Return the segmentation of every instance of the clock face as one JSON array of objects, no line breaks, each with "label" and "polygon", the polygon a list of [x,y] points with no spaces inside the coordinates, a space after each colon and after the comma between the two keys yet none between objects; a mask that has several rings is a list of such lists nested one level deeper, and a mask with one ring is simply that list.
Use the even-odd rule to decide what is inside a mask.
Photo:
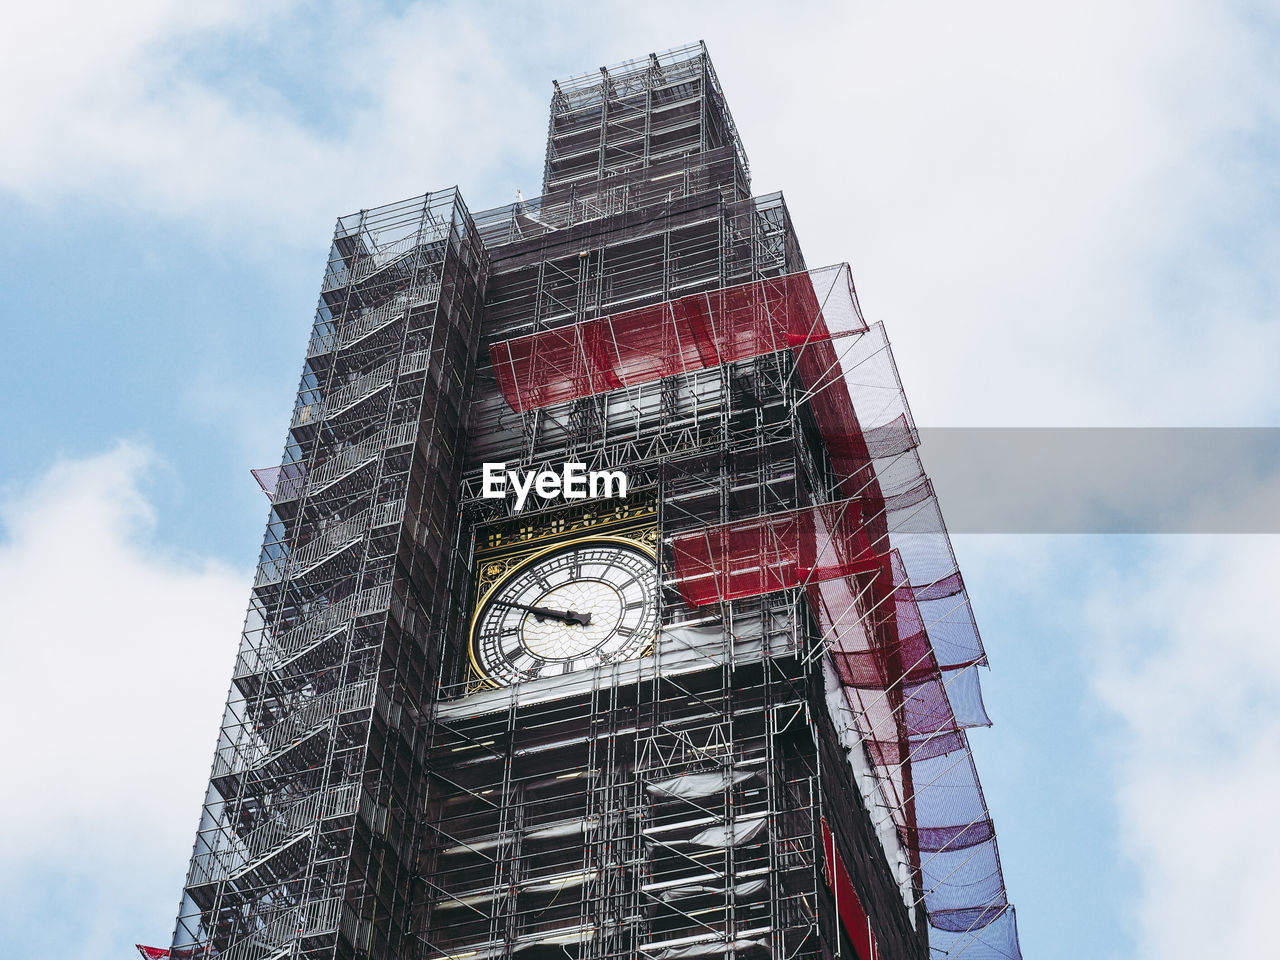
[{"label": "clock face", "polygon": [[491,682],[499,686],[544,677],[558,676],[597,665],[634,659],[645,653],[655,640],[658,616],[656,559],[651,552],[627,540],[600,537],[579,541],[536,554],[510,571],[484,597],[473,621],[471,651],[474,666]]}]

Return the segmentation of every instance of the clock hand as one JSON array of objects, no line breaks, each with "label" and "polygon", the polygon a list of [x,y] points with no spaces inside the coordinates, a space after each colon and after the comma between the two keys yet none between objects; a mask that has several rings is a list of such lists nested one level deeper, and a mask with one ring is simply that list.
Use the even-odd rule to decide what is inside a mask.
[{"label": "clock hand", "polygon": [[591,620],[591,614],[572,611],[560,611],[534,606],[529,606],[507,601],[495,601],[495,605],[519,609],[533,614],[537,620],[541,621],[548,618],[557,620],[570,625],[575,624],[585,626],[589,625]]},{"label": "clock hand", "polygon": [[591,613],[580,613],[573,611],[559,611],[535,606],[525,608],[528,612],[533,613],[536,619],[550,618],[562,621],[570,625],[576,624],[584,626],[590,625]]}]

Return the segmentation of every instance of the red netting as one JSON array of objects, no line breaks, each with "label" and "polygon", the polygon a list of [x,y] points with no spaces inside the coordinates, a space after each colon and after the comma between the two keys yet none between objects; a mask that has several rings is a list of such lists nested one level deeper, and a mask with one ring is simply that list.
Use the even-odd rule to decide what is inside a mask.
[{"label": "red netting", "polygon": [[675,300],[496,344],[490,353],[504,398],[518,412],[788,348],[794,351],[797,374],[843,500],[787,512],[711,526],[673,538],[673,579],[686,603],[696,606],[804,587],[842,693],[912,864],[931,921],[931,948],[944,955],[962,950],[973,960],[989,956],[1020,958],[1013,916],[1005,895],[993,831],[964,730],[988,723],[975,670],[987,660],[941,512],[916,450],[918,438],[882,326],[866,327],[859,310],[846,264]]},{"label": "red netting", "polygon": [[798,346],[865,331],[847,265],[843,264],[691,295],[493,344],[489,352],[499,387],[508,404],[517,412],[562,402]]},{"label": "red netting", "polygon": [[881,560],[871,554],[857,503],[847,501],[823,504],[764,517],[712,526],[673,538],[673,580],[686,603],[696,606],[768,593],[809,583],[880,569]]},{"label": "red netting", "polygon": [[1020,957],[1013,914],[1006,897],[993,830],[964,729],[988,723],[975,668],[987,661],[936,498],[920,463],[914,429],[883,329],[876,326],[838,352],[834,343],[812,343],[797,351],[797,365],[841,492],[858,500],[866,538],[885,561],[877,573],[811,584],[806,591],[827,644],[829,656],[904,844],[910,849],[931,927],[930,948],[941,955],[964,952],[971,957]]},{"label": "red netting", "polygon": [[[685,599],[700,604],[804,585],[844,695],[904,844],[909,848],[936,943],[975,957],[1020,955],[999,864],[994,833],[964,730],[988,723],[975,668],[987,661],[933,488],[924,473],[916,448],[917,436],[882,327],[847,341],[813,340],[795,349],[798,372],[836,479],[844,523],[806,527],[804,535],[829,536],[832,545],[810,544],[794,529],[798,516],[825,516],[822,507],[714,527],[675,538],[676,576]],[[824,565],[798,561],[802,553],[844,559]],[[784,550],[768,534],[786,532]]]},{"label": "red netting", "polygon": [[956,729],[942,734],[929,737],[927,742],[911,742],[905,739],[900,740],[870,740],[866,741],[873,760],[878,766],[887,769],[895,768],[910,760],[923,760],[964,748],[965,744],[962,733]]}]

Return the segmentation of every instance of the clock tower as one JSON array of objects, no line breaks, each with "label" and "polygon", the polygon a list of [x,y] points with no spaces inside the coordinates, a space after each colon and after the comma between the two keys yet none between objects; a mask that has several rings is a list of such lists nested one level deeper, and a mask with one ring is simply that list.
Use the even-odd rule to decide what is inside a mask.
[{"label": "clock tower", "polygon": [[[170,955],[225,960],[304,958],[599,960],[1018,957],[1016,931],[965,729],[985,723],[975,670],[986,661],[882,328],[863,320],[848,267],[806,265],[782,195],[752,196],[746,155],[705,47],[699,43],[554,83],[541,197],[472,214],[455,189],[363,212],[338,223],[282,464],[269,475],[270,520]],[[493,495],[497,463],[513,477],[626,476],[612,490]]]}]

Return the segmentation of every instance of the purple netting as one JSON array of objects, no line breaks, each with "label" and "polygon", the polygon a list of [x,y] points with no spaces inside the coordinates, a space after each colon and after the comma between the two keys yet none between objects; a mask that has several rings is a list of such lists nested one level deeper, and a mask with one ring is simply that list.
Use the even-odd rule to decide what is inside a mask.
[{"label": "purple netting", "polygon": [[914,448],[916,444],[914,428],[906,416],[901,416],[892,421],[863,431],[863,439],[869,456],[873,458],[887,458],[899,456]]},{"label": "purple netting", "polygon": [[945,666],[956,666],[987,663],[986,657],[967,594],[962,592],[953,596],[936,599],[920,600],[917,592],[916,599],[919,615],[926,625],[938,662]]},{"label": "purple netting", "polygon": [[251,474],[265,493],[269,498],[274,495],[282,469],[279,465],[272,467],[251,469]]},{"label": "purple netting", "polygon": [[963,908],[954,910],[937,910],[937,920],[932,924],[940,930],[957,933],[963,933],[994,921],[1003,913],[1011,908],[1005,902],[984,907]]},{"label": "purple netting", "polygon": [[957,729],[957,723],[942,678],[920,683],[903,685],[903,725],[909,739]]},{"label": "purple netting", "polygon": [[963,849],[994,838],[994,826],[988,818],[975,823],[952,826],[921,828],[917,832],[918,841],[917,848],[921,853]]},{"label": "purple netting", "polygon": [[964,748],[965,744],[961,731],[952,730],[909,741],[872,741],[868,744],[875,760],[879,766],[889,768],[898,766],[908,759],[913,762],[929,759]]},{"label": "purple netting", "polygon": [[922,856],[921,867],[926,908],[930,913],[986,906],[1005,903],[1004,885],[993,839],[966,848],[942,850]]},{"label": "purple netting", "polygon": [[987,808],[978,782],[975,768],[966,742],[962,749],[934,757],[916,759],[912,765],[912,774],[917,792],[916,805],[917,827],[922,828],[976,822],[988,817]]},{"label": "purple netting", "polygon": [[973,908],[930,915],[930,954],[937,958],[962,956],[967,960],[1021,960],[1014,909],[1011,905],[1001,907]]},{"label": "purple netting", "polygon": [[921,603],[956,596],[965,590],[963,580],[958,570],[931,583],[912,585],[917,602]]},{"label": "purple netting", "polygon": [[288,463],[274,467],[252,469],[251,473],[269,499],[276,503],[295,498],[300,495],[306,483],[306,465],[302,463]]},{"label": "purple netting", "polygon": [[[793,347],[798,373],[836,478],[833,500],[857,506],[844,511],[845,525],[809,524],[792,536],[784,514],[685,535],[676,551],[680,590],[689,602],[708,603],[795,586],[804,588],[846,700],[869,752],[901,838],[915,856],[916,880],[935,932],[932,953],[944,955],[963,949],[968,957],[1019,956],[1012,912],[1008,911],[994,833],[963,730],[989,724],[975,667],[986,664],[985,652],[936,496],[916,450],[918,439],[883,328],[877,325],[842,339],[813,337]],[[725,546],[721,564],[714,547],[747,542],[752,564]],[[841,564],[821,563],[830,541]],[[785,542],[783,561],[769,562]],[[807,508],[816,514],[834,505],[829,503]]]},{"label": "purple netting", "polygon": [[965,729],[982,726],[989,726],[991,722],[982,699],[981,687],[976,667],[970,666],[943,672],[943,681],[955,720],[955,726]]},{"label": "purple netting", "polygon": [[[1020,957],[1012,914],[1007,905],[994,833],[963,730],[988,723],[975,666],[987,663],[984,650],[938,503],[915,448],[916,434],[883,328],[877,325],[851,343],[810,345],[797,351],[801,377],[812,393],[810,403],[845,496],[859,498],[872,551],[885,557],[881,576],[810,593],[836,668],[885,786],[901,802],[895,817],[901,836],[919,855],[919,881],[935,935],[931,939],[932,954]],[[872,588],[874,629],[857,629],[839,605],[860,586]]]}]

